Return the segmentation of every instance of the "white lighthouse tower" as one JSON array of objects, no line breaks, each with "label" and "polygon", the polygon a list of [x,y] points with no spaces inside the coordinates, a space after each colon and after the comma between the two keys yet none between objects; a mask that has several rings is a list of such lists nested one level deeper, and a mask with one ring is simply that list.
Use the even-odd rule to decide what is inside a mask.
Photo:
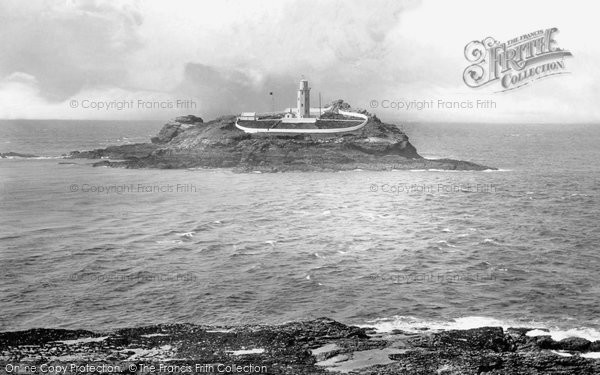
[{"label": "white lighthouse tower", "polygon": [[299,86],[297,97],[297,116],[300,118],[310,118],[310,89],[308,85],[308,80],[301,80]]}]

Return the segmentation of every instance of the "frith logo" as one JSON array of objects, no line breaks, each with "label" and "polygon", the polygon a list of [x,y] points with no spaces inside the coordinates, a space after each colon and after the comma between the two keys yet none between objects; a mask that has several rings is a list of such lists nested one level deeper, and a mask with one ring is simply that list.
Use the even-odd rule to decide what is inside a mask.
[{"label": "frith logo", "polygon": [[464,52],[466,59],[473,64],[464,69],[463,78],[466,85],[473,88],[477,88],[498,81],[501,87],[499,91],[506,91],[518,88],[545,77],[567,73],[564,58],[572,55],[570,51],[559,48],[554,38],[558,31],[557,27],[544,30],[539,30],[512,39],[502,44],[491,37],[486,38],[481,41],[473,41],[466,45]]}]

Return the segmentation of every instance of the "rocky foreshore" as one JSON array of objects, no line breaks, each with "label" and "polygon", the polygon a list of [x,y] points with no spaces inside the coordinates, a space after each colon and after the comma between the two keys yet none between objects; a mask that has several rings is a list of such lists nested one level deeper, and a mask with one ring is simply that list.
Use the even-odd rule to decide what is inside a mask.
[{"label": "rocky foreshore", "polygon": [[412,333],[398,330],[391,333],[378,333],[373,329],[350,326],[325,318],[315,320],[289,323],[277,326],[253,325],[219,327],[187,324],[161,325],[118,330],[103,333],[80,330],[34,329],[26,331],[0,333],[0,372],[5,373],[47,373],[51,367],[55,373],[73,374],[121,373],[144,374],[193,373],[216,374],[323,374],[327,373],[380,374],[494,375],[583,374],[600,374],[600,359],[595,359],[600,349],[600,341],[591,342],[581,338],[569,338],[555,342],[549,335],[528,335],[531,329],[488,327],[466,330]]},{"label": "rocky foreshore", "polygon": [[[284,135],[248,134],[235,127],[236,116],[224,116],[205,123],[202,118],[191,115],[178,117],[164,125],[157,136],[152,138],[151,142],[116,146],[88,151],[72,151],[67,158],[105,159],[93,165],[114,167],[175,169],[184,168],[230,168],[239,172],[332,171],[361,169],[366,170],[420,169],[473,170],[497,169],[465,161],[446,159],[433,160],[422,158],[406,136],[396,125],[383,123],[375,116],[363,111],[370,119],[362,129],[352,132],[323,135]],[[342,101],[336,101],[334,107],[348,110],[350,106]]]}]

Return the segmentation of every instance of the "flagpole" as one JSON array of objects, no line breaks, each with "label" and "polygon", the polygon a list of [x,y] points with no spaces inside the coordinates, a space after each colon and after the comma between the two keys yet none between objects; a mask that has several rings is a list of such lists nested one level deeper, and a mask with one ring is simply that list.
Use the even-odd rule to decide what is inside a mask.
[{"label": "flagpole", "polygon": [[319,118],[320,118],[322,114],[322,110],[321,97],[321,92],[319,92],[319,111],[320,109]]}]

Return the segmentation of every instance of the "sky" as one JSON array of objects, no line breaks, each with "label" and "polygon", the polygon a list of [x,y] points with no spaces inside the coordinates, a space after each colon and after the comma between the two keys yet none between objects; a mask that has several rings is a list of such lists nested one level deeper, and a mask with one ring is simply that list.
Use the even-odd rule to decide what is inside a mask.
[{"label": "sky", "polygon": [[[449,122],[600,123],[600,43],[596,42],[597,6],[593,1],[543,1],[397,0],[353,1],[323,0],[115,1],[87,0],[40,1],[2,0],[0,9],[0,119],[142,119],[165,120],[179,115],[194,114],[207,119],[247,111],[269,111],[294,105],[298,80],[308,79],[312,88],[312,106],[318,106],[318,93],[326,102],[342,98],[357,108],[364,108],[384,119]],[[536,30],[553,27],[560,29],[555,38],[559,47],[570,51],[573,56],[565,59],[567,74],[546,78],[516,90],[501,92],[493,85],[474,89],[463,83],[463,72],[469,64],[464,55],[465,46],[470,42],[491,36],[502,42]],[[411,101],[433,103],[430,108],[382,108]],[[457,108],[456,102],[477,104],[477,100],[494,102],[492,108]]]}]

